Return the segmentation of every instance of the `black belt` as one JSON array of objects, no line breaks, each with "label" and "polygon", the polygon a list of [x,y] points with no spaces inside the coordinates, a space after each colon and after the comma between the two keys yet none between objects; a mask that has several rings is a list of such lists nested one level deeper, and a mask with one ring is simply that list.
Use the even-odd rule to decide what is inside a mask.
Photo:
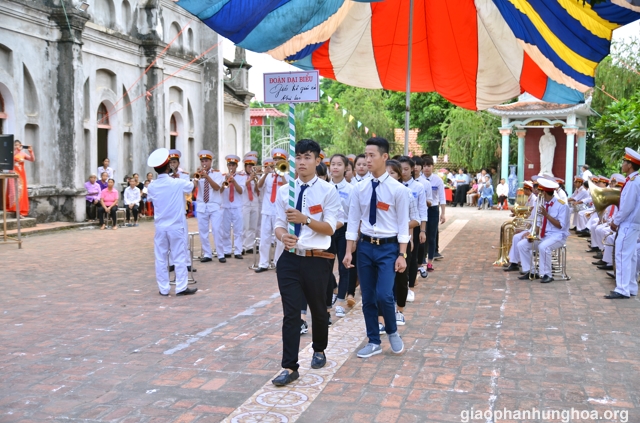
[{"label": "black belt", "polygon": [[390,237],[386,238],[377,238],[362,234],[360,238],[361,241],[371,243],[371,244],[380,245],[392,243],[398,243],[398,239],[397,236]]}]

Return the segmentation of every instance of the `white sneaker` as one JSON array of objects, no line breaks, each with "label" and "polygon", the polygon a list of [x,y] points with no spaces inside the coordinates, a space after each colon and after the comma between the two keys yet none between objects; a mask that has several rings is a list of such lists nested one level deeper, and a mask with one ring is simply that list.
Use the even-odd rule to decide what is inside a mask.
[{"label": "white sneaker", "polygon": [[331,301],[332,307],[336,302],[337,298],[337,294],[335,293],[333,293],[332,296],[332,303]]},{"label": "white sneaker", "polygon": [[406,300],[408,302],[414,302],[415,298],[415,292],[410,289],[409,288]]},{"label": "white sneaker", "polygon": [[405,319],[405,318],[402,312],[398,311],[397,310],[395,314],[396,318],[396,324],[400,326],[404,326],[406,324]]},{"label": "white sneaker", "polygon": [[345,311],[343,307],[339,305],[335,307],[335,313],[336,317],[345,317]]},{"label": "white sneaker", "polygon": [[379,322],[379,334],[385,334],[386,332],[384,324],[383,324]]}]

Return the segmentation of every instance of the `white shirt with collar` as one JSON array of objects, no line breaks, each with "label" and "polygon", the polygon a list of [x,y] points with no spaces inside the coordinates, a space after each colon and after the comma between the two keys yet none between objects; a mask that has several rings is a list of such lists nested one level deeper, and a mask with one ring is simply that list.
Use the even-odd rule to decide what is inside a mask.
[{"label": "white shirt with collar", "polygon": [[342,207],[339,219],[343,224],[347,224],[348,220],[350,200],[350,197],[354,187],[344,179],[340,183],[336,184],[332,181],[330,182],[332,186],[336,189],[339,195]]},{"label": "white shirt with collar", "polygon": [[[240,174],[236,174],[234,178],[239,185],[242,192],[238,193],[234,185],[230,183],[228,187],[223,190],[221,194],[222,202],[222,208],[229,209],[241,208],[244,204],[243,194],[246,190],[246,177]],[[234,189],[234,197],[232,202],[230,198],[230,191]],[[223,175],[224,178],[227,175]]]},{"label": "white shirt with collar", "polygon": [[624,225],[640,226],[640,207],[637,207],[637,200],[640,195],[640,178],[638,172],[635,171],[629,175],[621,193],[619,210],[615,213],[613,221],[617,226]]},{"label": "white shirt with collar", "polygon": [[416,220],[419,222],[425,221],[424,222],[428,221],[428,212],[426,195],[425,186],[421,183],[417,181],[412,178],[406,182],[403,181],[402,184],[408,188],[411,192],[416,203],[418,209],[419,219]]},{"label": "white shirt with collar", "polygon": [[415,180],[418,182],[422,184],[425,190],[425,197],[427,202],[431,202],[433,207],[433,205],[432,186],[430,181],[421,173],[419,177]]},{"label": "white shirt with collar", "polygon": [[[372,177],[369,181],[356,185],[351,197],[348,224],[346,235],[346,240],[357,241],[359,227],[362,234],[377,238],[387,238],[397,236],[399,243],[408,243],[410,239],[408,227],[409,223],[410,201],[407,188],[391,177],[386,171],[380,178],[376,179]],[[370,203],[373,189],[372,181],[379,181],[376,191],[378,206],[376,212],[376,225],[371,225],[369,221]]]},{"label": "white shirt with collar", "polygon": [[[561,228],[558,228],[547,220],[545,231],[545,236],[553,234],[558,234],[565,238],[569,236],[569,224],[570,214],[568,205],[562,200],[554,196],[549,203],[548,212],[549,216],[555,218],[561,224]],[[542,229],[544,218],[540,222],[540,229]],[[546,207],[548,203],[543,203],[540,207]],[[544,201],[542,198],[540,201]]]},{"label": "white shirt with collar", "polygon": [[250,185],[252,193],[253,198],[252,202],[249,198],[249,190],[247,184],[247,180],[249,179],[250,175],[245,172],[242,172],[238,175],[243,175],[245,178],[243,185],[243,190],[242,197],[244,206],[251,207],[256,207],[259,205],[258,184],[258,180],[251,180]]},{"label": "white shirt with collar", "polygon": [[[214,190],[211,184],[209,184],[209,203],[204,203],[204,184],[205,178],[200,178],[198,185],[198,192],[196,206],[196,211],[199,213],[208,213],[220,210],[222,199],[219,190]],[[217,171],[213,171],[209,170],[209,176],[214,182],[220,186],[224,182],[224,178],[221,172]]]},{"label": "white shirt with collar", "polygon": [[124,194],[124,204],[128,206],[128,205],[133,204],[139,204],[141,200],[141,194],[140,189],[134,186],[133,188],[130,186],[125,189]]},{"label": "white shirt with collar", "polygon": [[[276,198],[272,204],[271,200],[274,178],[278,178],[277,184],[279,188],[287,183],[282,181],[284,179],[273,172],[268,174],[265,178],[264,184],[262,188],[263,202],[262,204],[261,215],[276,216],[276,208],[275,204],[277,200]],[[287,181],[289,177],[285,177],[284,180]],[[276,196],[277,198],[277,191]]]},{"label": "white shirt with collar", "polygon": [[431,206],[437,206],[442,204],[446,204],[446,199],[443,180],[436,174],[432,174],[428,177],[425,176],[426,180],[431,183],[432,201]]},{"label": "white shirt with collar", "polygon": [[[301,213],[317,221],[329,223],[334,232],[338,221],[342,207],[340,203],[340,197],[333,185],[315,176],[312,180],[307,183],[308,187],[304,192],[302,202]],[[301,229],[297,244],[297,248],[301,250],[327,250],[331,244],[331,236],[324,235],[314,231],[306,225],[301,225]],[[286,216],[286,210],[290,208],[289,201],[289,185],[278,188],[276,203],[276,221],[275,228],[282,228],[288,231],[289,227]],[[303,182],[296,178],[294,203],[297,204],[300,188]]]},{"label": "white shirt with collar", "polygon": [[103,166],[99,166],[101,167],[98,167],[98,175],[97,173],[98,179],[102,179],[101,178],[102,173],[107,172],[109,178],[114,179],[114,171],[111,167],[107,167],[106,170]]},{"label": "white shirt with collar", "polygon": [[172,178],[167,174],[161,174],[148,185],[148,196],[154,205],[154,222],[156,229],[162,230],[179,229],[184,228],[186,224],[185,210],[184,205],[184,195],[192,192],[194,187],[192,182],[177,178]]},{"label": "white shirt with collar", "polygon": [[353,177],[350,184],[355,185],[359,183],[371,177],[371,173],[369,172],[363,176],[360,176],[356,173]]},{"label": "white shirt with collar", "polygon": [[525,204],[526,206],[535,208],[536,207],[537,199],[538,197],[534,194],[532,193],[528,198]]}]

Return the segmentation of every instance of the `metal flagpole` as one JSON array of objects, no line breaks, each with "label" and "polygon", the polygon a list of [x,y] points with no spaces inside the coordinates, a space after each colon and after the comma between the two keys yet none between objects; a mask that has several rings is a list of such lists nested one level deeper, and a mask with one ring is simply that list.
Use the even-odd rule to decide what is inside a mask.
[{"label": "metal flagpole", "polygon": [[410,0],[409,11],[409,23],[408,46],[408,53],[407,74],[406,79],[405,124],[405,130],[404,153],[406,157],[409,153],[409,140],[410,118],[410,105],[411,83],[411,73],[412,51],[413,25],[413,12],[414,0]]},{"label": "metal flagpole", "polygon": [[[289,208],[296,208],[295,199],[295,145],[296,141],[295,130],[295,106],[293,103],[289,103],[289,177]],[[289,224],[289,234],[295,235],[295,225],[292,223]]]}]

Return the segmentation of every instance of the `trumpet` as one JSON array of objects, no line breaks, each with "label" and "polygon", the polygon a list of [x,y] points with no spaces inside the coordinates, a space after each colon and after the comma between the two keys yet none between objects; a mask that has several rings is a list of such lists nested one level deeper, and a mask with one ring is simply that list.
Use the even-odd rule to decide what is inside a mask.
[{"label": "trumpet", "polygon": [[229,187],[230,183],[229,180],[235,176],[235,174],[230,174],[226,176],[225,180],[222,185],[223,188],[225,188]]},{"label": "trumpet", "polygon": [[286,176],[289,172],[289,164],[287,160],[278,160],[280,161],[276,162],[275,167],[274,169],[276,174],[280,176]]}]

